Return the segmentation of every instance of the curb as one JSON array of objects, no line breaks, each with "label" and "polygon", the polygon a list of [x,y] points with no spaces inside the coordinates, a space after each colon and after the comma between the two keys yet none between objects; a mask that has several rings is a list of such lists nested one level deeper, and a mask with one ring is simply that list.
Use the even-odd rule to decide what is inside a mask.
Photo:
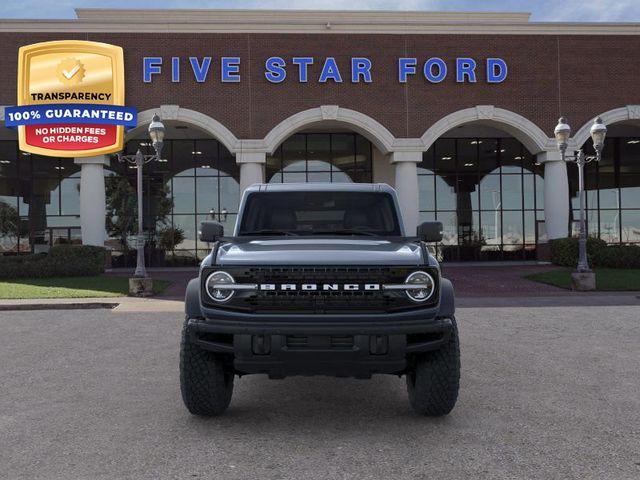
[{"label": "curb", "polygon": [[111,302],[88,302],[86,303],[55,303],[47,304],[43,303],[27,304],[0,304],[0,311],[23,311],[46,310],[68,310],[91,309],[113,309],[120,305],[119,303]]}]

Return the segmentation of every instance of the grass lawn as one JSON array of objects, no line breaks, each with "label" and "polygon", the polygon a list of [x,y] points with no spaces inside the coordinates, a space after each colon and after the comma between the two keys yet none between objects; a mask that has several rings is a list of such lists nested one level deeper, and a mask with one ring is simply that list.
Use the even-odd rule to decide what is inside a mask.
[{"label": "grass lawn", "polygon": [[[115,297],[128,295],[128,278],[111,276],[92,276],[90,277],[77,277],[30,279],[0,280],[0,299],[35,299],[58,298],[80,298],[103,297]],[[154,293],[161,293],[167,287],[170,282],[161,280],[154,280]]]},{"label": "grass lawn", "polygon": [[[594,270],[596,274],[596,289],[602,291],[636,291],[640,290],[640,269],[613,269],[599,268]],[[571,289],[571,272],[575,269],[567,268],[562,268],[556,270],[528,275],[527,274],[526,278],[543,283],[557,286],[562,288]]]}]

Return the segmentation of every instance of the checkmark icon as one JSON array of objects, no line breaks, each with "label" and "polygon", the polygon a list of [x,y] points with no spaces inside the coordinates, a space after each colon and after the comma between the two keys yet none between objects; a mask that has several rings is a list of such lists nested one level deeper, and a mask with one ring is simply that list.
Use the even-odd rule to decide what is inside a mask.
[{"label": "checkmark icon", "polygon": [[76,65],[74,68],[69,71],[65,70],[62,70],[62,74],[64,75],[66,79],[70,79],[79,71],[80,67],[80,65]]}]

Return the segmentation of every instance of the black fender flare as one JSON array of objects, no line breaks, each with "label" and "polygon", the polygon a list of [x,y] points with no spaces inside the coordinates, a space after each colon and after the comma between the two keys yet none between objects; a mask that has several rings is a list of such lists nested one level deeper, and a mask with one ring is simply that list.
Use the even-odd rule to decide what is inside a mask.
[{"label": "black fender flare", "polygon": [[200,306],[200,278],[195,278],[190,280],[187,286],[185,296],[185,313],[187,318],[204,318]]},{"label": "black fender flare", "polygon": [[440,303],[438,312],[437,316],[443,318],[452,318],[455,313],[455,301],[454,290],[452,282],[446,278],[442,278],[440,288]]}]

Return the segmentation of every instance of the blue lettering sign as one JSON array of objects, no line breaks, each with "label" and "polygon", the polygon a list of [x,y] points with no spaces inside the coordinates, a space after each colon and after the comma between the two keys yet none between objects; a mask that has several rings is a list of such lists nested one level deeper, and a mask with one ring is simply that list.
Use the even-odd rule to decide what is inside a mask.
[{"label": "blue lettering sign", "polygon": [[456,82],[461,83],[465,83],[465,77],[467,77],[469,82],[476,83],[476,73],[475,75],[476,62],[471,58],[456,58]]},{"label": "blue lettering sign", "polygon": [[329,79],[333,80],[337,83],[342,83],[342,79],[339,70],[338,66],[334,57],[327,57],[324,64],[320,75],[319,82],[322,83],[326,83]]},{"label": "blue lettering sign", "polygon": [[179,83],[180,81],[180,58],[178,57],[172,57],[172,76],[171,81],[174,83]]},{"label": "blue lettering sign", "polygon": [[415,58],[399,58],[398,63],[399,68],[398,71],[398,78],[400,83],[406,83],[408,74],[413,75],[416,73],[416,69],[417,59]]},{"label": "blue lettering sign", "polygon": [[[322,61],[309,56],[293,57],[272,56],[265,59],[264,70],[265,77],[269,83],[282,83],[288,78],[287,63],[298,69],[298,83],[308,83],[311,67],[316,63],[323,63],[317,79],[317,83],[343,83],[343,78],[335,57],[326,57]],[[409,78],[416,75],[419,61],[426,81],[433,84],[443,82],[448,76],[448,66],[442,58],[436,57],[428,58],[424,63],[416,57],[399,57],[397,76],[399,83],[407,83]],[[449,66],[455,69],[455,82],[460,83],[477,83],[478,79],[477,70],[478,64],[476,59],[469,57],[457,57],[453,65],[453,59],[449,59]],[[373,61],[366,57],[350,57],[350,83],[373,83]],[[486,83],[502,83],[508,78],[508,64],[503,58],[486,58]],[[241,81],[240,69],[241,57],[219,57],[221,62],[220,81],[224,83],[237,83]],[[206,83],[211,66],[212,57],[188,57],[195,81],[199,83]],[[163,57],[154,56],[152,57],[143,57],[143,83],[152,83],[155,76],[163,74]],[[170,82],[179,84],[182,80],[181,68],[183,57],[170,57]]]},{"label": "blue lettering sign", "polygon": [[240,57],[221,57],[221,81],[224,83],[236,83],[240,82],[239,66],[240,66]]},{"label": "blue lettering sign", "polygon": [[372,82],[371,70],[372,64],[370,59],[362,57],[355,57],[351,59],[351,83],[359,83],[361,76],[366,84]]},{"label": "blue lettering sign", "polygon": [[308,66],[314,63],[313,57],[295,57],[291,60],[294,65],[298,65],[299,75],[299,82],[303,83],[307,83],[308,79]]},{"label": "blue lettering sign", "polygon": [[210,67],[211,61],[211,57],[204,57],[201,65],[196,57],[189,57],[190,62],[194,75],[196,82],[201,83],[205,82]]},{"label": "blue lettering sign", "polygon": [[152,83],[152,75],[159,74],[161,73],[162,57],[143,57],[143,83]]},{"label": "blue lettering sign", "polygon": [[508,71],[507,63],[503,59],[499,58],[487,58],[487,83],[501,83],[506,79]]},{"label": "blue lettering sign", "polygon": [[[425,62],[424,69],[424,75],[427,80],[432,83],[438,83],[444,80],[447,74],[447,67],[443,59],[437,57],[433,57]],[[439,73],[435,74],[433,72],[433,67],[437,67]]]},{"label": "blue lettering sign", "polygon": [[265,75],[267,80],[273,83],[280,83],[285,80],[286,76],[286,71],[284,67],[286,66],[286,62],[280,57],[271,57],[266,60],[265,65],[266,70]]}]

